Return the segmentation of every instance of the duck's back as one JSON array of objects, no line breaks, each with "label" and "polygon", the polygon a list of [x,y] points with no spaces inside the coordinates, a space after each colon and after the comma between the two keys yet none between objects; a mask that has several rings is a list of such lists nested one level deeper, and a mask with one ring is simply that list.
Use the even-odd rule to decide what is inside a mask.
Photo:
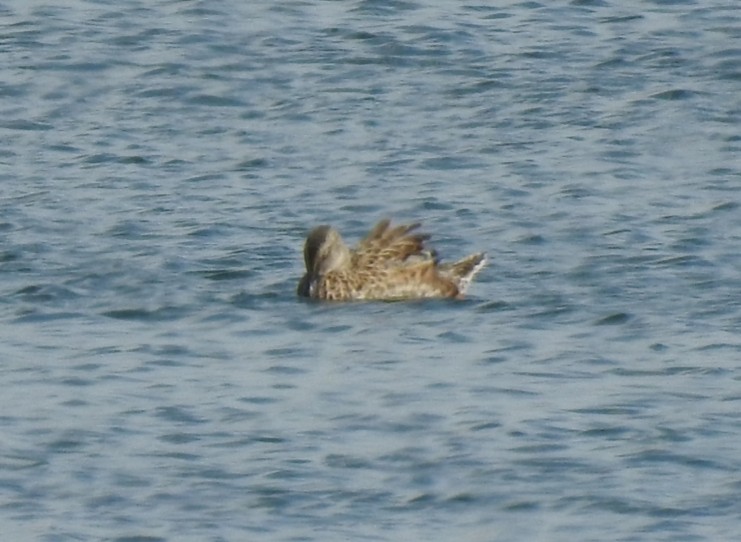
[{"label": "duck's back", "polygon": [[459,292],[455,282],[437,273],[434,261],[422,261],[414,264],[356,269],[331,272],[318,280],[316,284],[313,297],[329,300],[395,300],[421,298],[455,297]]}]

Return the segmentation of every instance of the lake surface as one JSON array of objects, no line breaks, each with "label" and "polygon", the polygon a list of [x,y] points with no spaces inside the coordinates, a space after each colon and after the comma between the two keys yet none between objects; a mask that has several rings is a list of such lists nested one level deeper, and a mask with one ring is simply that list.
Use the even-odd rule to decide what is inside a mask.
[{"label": "lake surface", "polygon": [[[737,1],[676,1],[466,2],[394,0],[30,2],[0,0],[0,530],[3,540],[152,542],[159,541],[715,541],[735,539],[741,530],[741,13]],[[295,299],[304,235],[314,225],[331,222],[353,242],[382,217],[423,223],[443,259],[485,249],[491,261],[462,301],[320,305]]]}]

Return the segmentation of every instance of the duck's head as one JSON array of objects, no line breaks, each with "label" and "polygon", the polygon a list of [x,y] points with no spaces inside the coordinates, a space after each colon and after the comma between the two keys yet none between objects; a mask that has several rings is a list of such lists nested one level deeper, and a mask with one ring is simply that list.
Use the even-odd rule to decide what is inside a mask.
[{"label": "duck's head", "polygon": [[304,247],[304,258],[307,272],[315,276],[323,275],[331,271],[337,270],[349,264],[351,257],[350,252],[337,230],[327,225],[322,225],[313,229],[308,235]]}]

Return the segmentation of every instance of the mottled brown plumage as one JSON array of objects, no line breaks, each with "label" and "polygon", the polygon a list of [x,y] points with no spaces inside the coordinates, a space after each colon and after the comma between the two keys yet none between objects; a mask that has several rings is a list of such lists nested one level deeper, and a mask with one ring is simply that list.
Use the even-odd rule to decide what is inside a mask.
[{"label": "mottled brown plumage", "polygon": [[441,297],[462,297],[473,277],[485,264],[485,254],[477,253],[450,264],[439,264],[434,251],[428,251],[423,244],[430,236],[413,232],[420,224],[401,225],[392,228],[388,219],[379,222],[353,251],[346,246],[338,231],[327,225],[316,227],[308,234],[304,247],[304,257],[306,272],[299,283],[297,291],[299,296],[325,300],[392,300]]}]

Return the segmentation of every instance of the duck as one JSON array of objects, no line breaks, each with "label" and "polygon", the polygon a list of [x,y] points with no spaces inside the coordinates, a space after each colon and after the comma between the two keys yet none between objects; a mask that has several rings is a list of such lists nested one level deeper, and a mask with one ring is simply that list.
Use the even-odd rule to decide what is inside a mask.
[{"label": "duck", "polygon": [[392,301],[427,298],[463,298],[473,278],[486,265],[486,256],[484,252],[475,253],[451,263],[441,263],[435,250],[428,250],[424,243],[431,237],[417,231],[421,224],[417,223],[392,226],[390,219],[381,219],[354,248],[348,247],[337,229],[329,225],[319,225],[309,232],[304,243],[303,254],[306,271],[297,286],[297,296],[306,298],[329,301],[350,301],[369,300]]}]

